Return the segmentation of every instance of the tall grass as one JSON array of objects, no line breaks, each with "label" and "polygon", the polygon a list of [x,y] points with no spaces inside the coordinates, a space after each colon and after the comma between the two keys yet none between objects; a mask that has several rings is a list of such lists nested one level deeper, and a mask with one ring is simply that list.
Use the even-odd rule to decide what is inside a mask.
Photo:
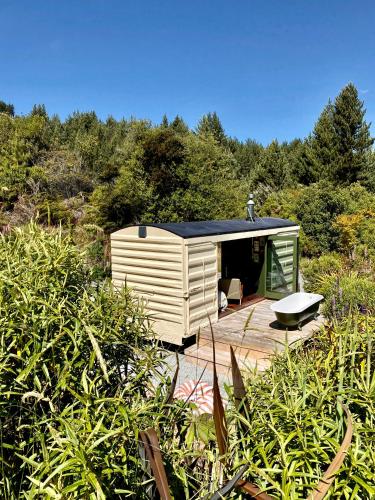
[{"label": "tall grass", "polygon": [[[169,472],[168,478],[172,482],[178,471],[183,480],[185,498],[220,498],[225,493],[226,497],[240,498],[244,495],[243,486],[247,480],[252,492],[255,486],[272,498],[295,499],[341,498],[356,499],[373,498],[375,494],[375,383],[374,350],[375,318],[356,313],[348,315],[346,319],[326,326],[313,338],[293,352],[287,351],[275,358],[271,367],[264,375],[250,374],[245,383],[246,395],[238,380],[234,387],[228,387],[229,404],[225,414],[226,434],[220,432],[221,425],[214,425],[213,419],[183,415],[172,439],[162,442],[164,460],[176,466],[175,473]],[[222,436],[227,436],[227,443],[223,446]],[[173,427],[174,421],[169,421],[169,428]],[[220,411],[217,418],[222,421]],[[177,498],[183,498],[181,491]],[[163,430],[160,435],[163,440]]]}]

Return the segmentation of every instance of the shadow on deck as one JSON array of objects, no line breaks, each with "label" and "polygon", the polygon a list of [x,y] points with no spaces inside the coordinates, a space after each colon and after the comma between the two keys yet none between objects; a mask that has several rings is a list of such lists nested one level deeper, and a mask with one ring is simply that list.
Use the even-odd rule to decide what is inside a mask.
[{"label": "shadow on deck", "polygon": [[[304,341],[313,335],[323,323],[324,319],[321,314],[317,319],[307,320],[299,331],[297,327],[287,329],[276,321],[274,313],[270,309],[273,300],[264,299],[262,301],[226,316],[213,325],[216,353],[217,368],[219,373],[229,376],[230,368],[230,345],[234,349],[240,368],[248,368],[263,371],[270,366],[272,356],[276,353],[284,351],[287,344],[292,350],[300,341]],[[210,327],[206,327],[201,330],[198,342],[184,350],[186,362],[202,368],[212,369],[213,350]]]}]

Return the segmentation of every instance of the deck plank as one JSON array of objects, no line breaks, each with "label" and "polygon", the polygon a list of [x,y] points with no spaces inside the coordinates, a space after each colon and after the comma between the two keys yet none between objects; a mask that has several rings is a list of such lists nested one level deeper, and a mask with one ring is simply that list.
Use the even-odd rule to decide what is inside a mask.
[{"label": "deck plank", "polygon": [[[216,358],[220,372],[224,372],[230,368],[230,345],[234,348],[240,368],[250,367],[262,371],[270,366],[271,360],[275,353],[284,351],[286,347],[293,348],[301,341],[302,342],[311,337],[325,321],[322,315],[315,319],[303,324],[301,331],[296,328],[287,330],[275,320],[274,312],[270,308],[274,300],[265,299],[221,318],[213,327],[215,343]],[[212,370],[213,352],[213,347],[210,327],[205,327],[200,332],[198,343],[186,348],[184,352],[188,361]]]}]

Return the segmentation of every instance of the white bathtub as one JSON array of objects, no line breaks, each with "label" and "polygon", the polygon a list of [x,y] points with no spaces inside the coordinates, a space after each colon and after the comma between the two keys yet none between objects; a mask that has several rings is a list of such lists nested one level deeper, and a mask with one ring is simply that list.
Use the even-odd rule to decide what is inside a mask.
[{"label": "white bathtub", "polygon": [[298,325],[300,327],[302,322],[309,317],[317,315],[320,302],[324,299],[323,295],[303,292],[299,292],[288,296],[271,305],[270,308],[275,312],[277,320],[282,324],[286,326],[294,326]]}]

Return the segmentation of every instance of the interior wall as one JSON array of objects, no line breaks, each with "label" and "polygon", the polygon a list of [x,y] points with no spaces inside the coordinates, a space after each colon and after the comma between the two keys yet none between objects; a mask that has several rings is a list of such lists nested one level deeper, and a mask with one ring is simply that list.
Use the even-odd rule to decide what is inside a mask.
[{"label": "interior wall", "polygon": [[244,295],[258,294],[263,293],[262,273],[265,261],[265,237],[256,237],[232,241],[222,242],[221,247],[221,274],[223,278],[239,278],[244,286]]}]

